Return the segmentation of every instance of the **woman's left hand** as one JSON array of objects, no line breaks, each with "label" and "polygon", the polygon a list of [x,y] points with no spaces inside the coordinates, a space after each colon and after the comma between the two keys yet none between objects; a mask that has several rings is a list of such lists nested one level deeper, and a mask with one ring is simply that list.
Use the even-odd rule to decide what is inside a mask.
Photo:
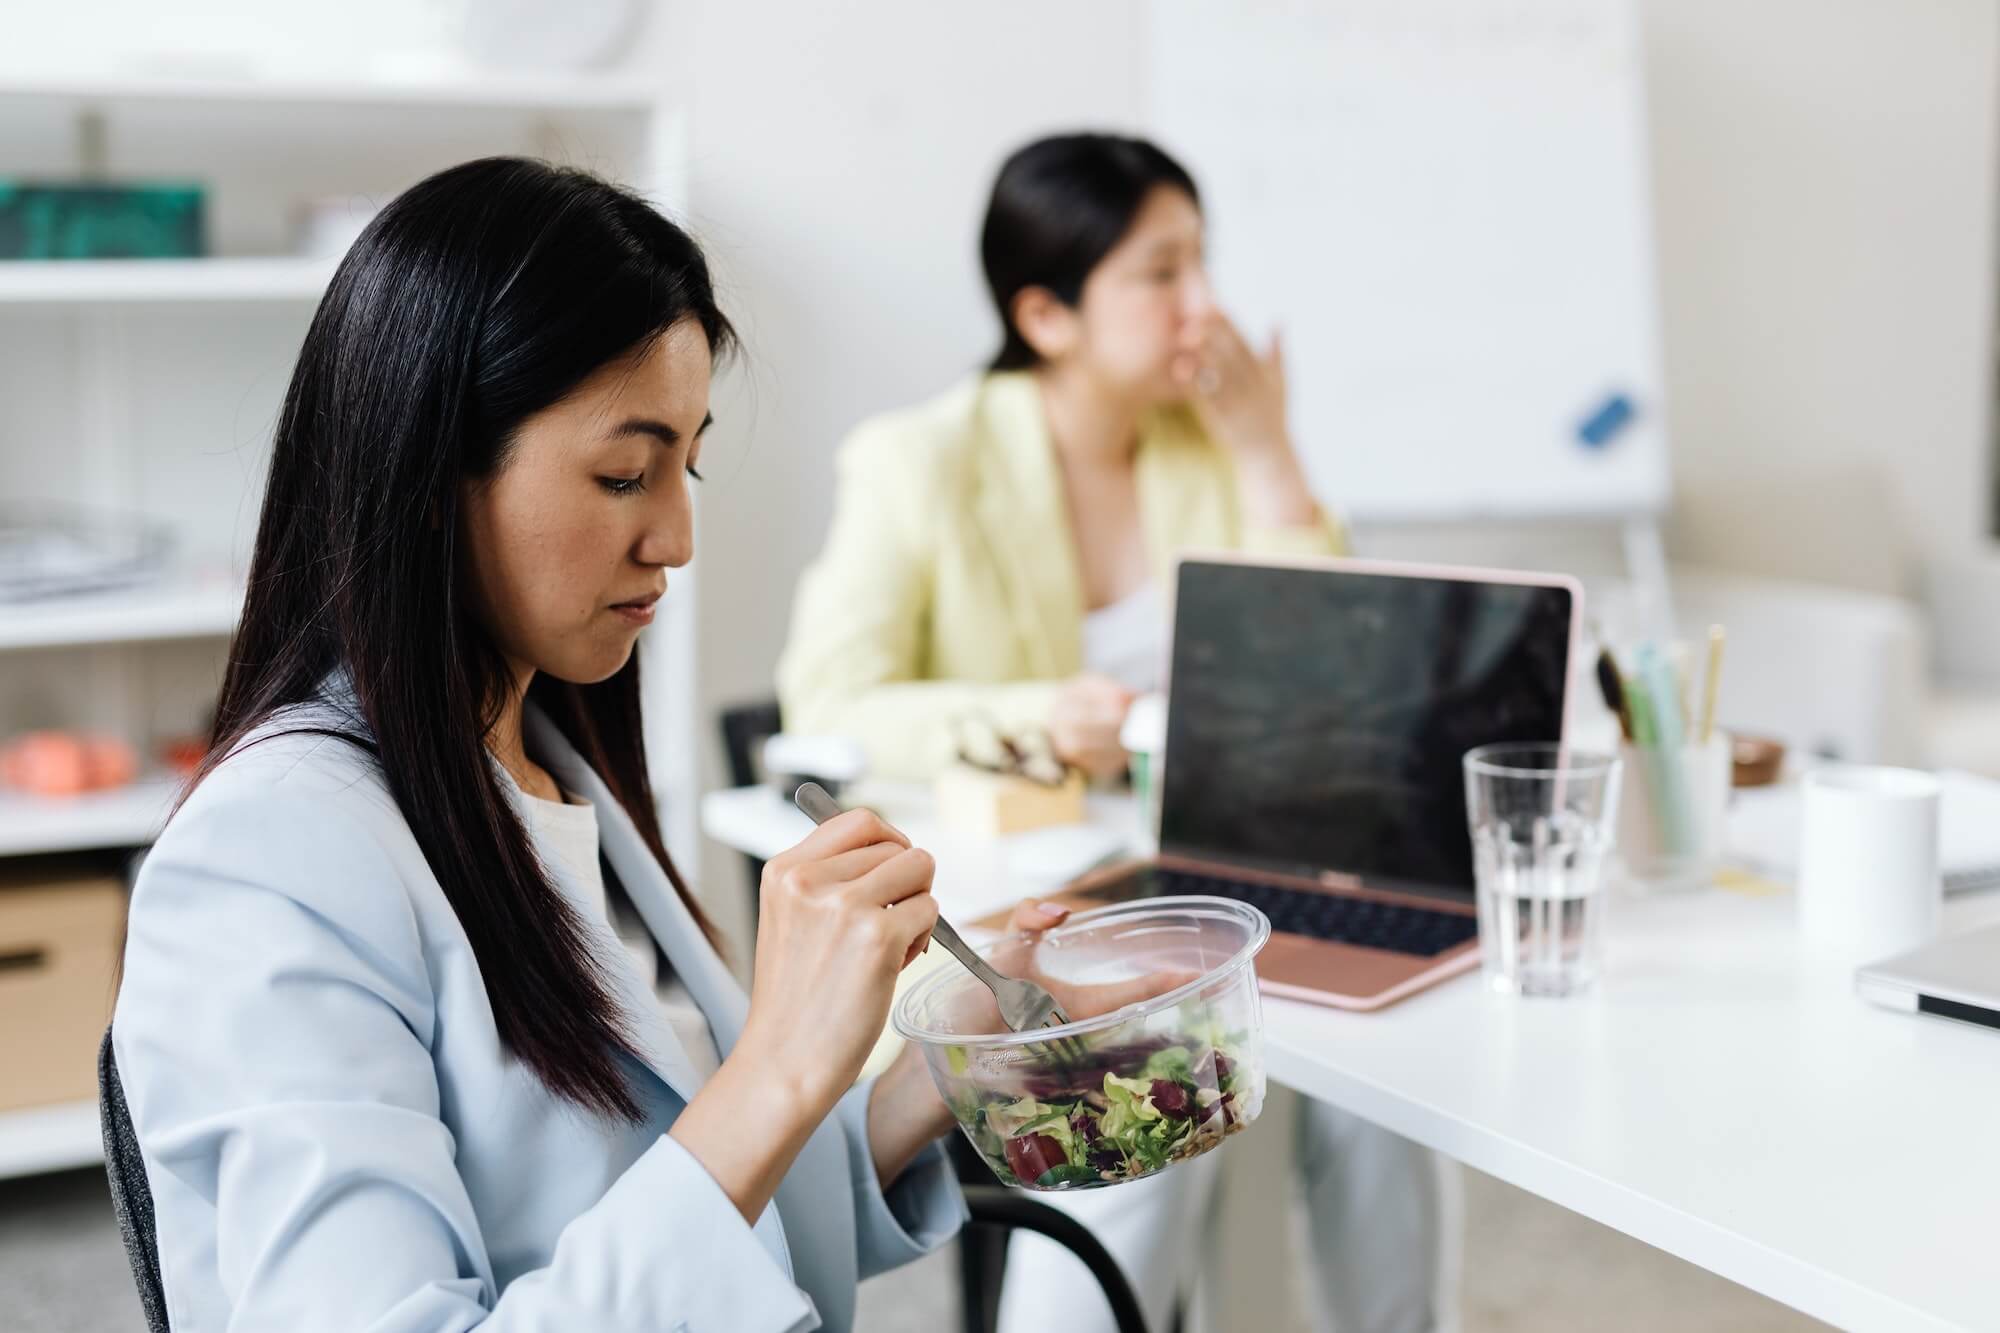
[{"label": "woman's left hand", "polygon": [[1275,333],[1266,352],[1258,354],[1226,315],[1217,309],[1190,327],[1173,370],[1210,432],[1236,456],[1254,458],[1292,451],[1287,422],[1287,385],[1281,344]]},{"label": "woman's left hand", "polygon": [[[956,1123],[952,1113],[938,1093],[922,1054],[914,1045],[906,1045],[879,1078],[870,1099],[868,1117],[870,1148],[881,1184],[886,1189],[926,1145],[951,1131]],[[1009,925],[1014,931],[1032,935],[1053,928],[1069,916],[1069,908],[1031,898],[1016,905]]]},{"label": "woman's left hand", "polygon": [[1217,309],[1193,326],[1173,368],[1205,428],[1234,457],[1243,489],[1247,517],[1270,526],[1296,526],[1316,521],[1317,509],[1296,456],[1287,423],[1287,384],[1281,342],[1274,332],[1267,352],[1258,354],[1224,313]]}]

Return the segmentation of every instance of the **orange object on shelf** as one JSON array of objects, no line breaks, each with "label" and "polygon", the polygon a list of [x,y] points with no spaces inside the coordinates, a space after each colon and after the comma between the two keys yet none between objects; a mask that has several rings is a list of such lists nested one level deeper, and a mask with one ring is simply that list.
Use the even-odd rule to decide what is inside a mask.
[{"label": "orange object on shelf", "polygon": [[159,748],[159,757],[173,772],[182,777],[192,777],[208,749],[205,738],[194,736],[182,736],[163,741]]},{"label": "orange object on shelf", "polygon": [[0,750],[0,782],[40,796],[69,796],[126,785],[138,774],[138,759],[131,745],[115,738],[58,731],[41,731],[24,734]]}]

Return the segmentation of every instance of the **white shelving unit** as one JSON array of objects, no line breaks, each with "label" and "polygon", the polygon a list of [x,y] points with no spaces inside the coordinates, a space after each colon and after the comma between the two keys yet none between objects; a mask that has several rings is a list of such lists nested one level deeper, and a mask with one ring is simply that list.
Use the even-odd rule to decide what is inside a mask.
[{"label": "white shelving unit", "polygon": [[70,797],[38,797],[0,790],[0,857],[140,846],[150,842],[161,828],[178,786],[175,778],[153,771],[118,789]]},{"label": "white shelving unit", "polygon": [[[289,257],[292,209],[307,199],[384,201],[433,171],[487,153],[518,153],[571,162],[616,178],[671,209],[685,203],[681,120],[653,85],[632,78],[457,74],[429,79],[238,80],[59,76],[0,79],[0,174],[75,175],[79,143],[97,142],[109,178],[202,181],[213,257],[178,261],[0,262],[0,492],[10,503],[40,500],[142,514],[178,537],[177,570],[223,570],[198,577],[175,571],[153,585],[66,599],[0,605],[0,740],[27,726],[103,729],[116,717],[148,757],[162,738],[202,726],[238,614],[272,426],[304,326],[336,267],[335,257]],[[645,646],[649,743],[669,847],[686,865],[696,849],[697,727],[693,681],[694,580],[683,570]],[[0,787],[0,857],[142,846],[158,833],[177,783],[157,770],[122,790],[69,799],[35,799]],[[96,1105],[84,1103],[0,1113],[0,1178],[85,1165],[100,1159]],[[0,1024],[32,1018],[0,1011]]]},{"label": "white shelving unit", "polygon": [[648,81],[604,72],[575,77],[511,72],[459,72],[421,78],[382,77],[282,79],[145,76],[23,75],[0,82],[0,102],[22,100],[109,104],[185,103],[238,104],[260,109],[286,106],[513,109],[544,113],[604,111],[650,116],[659,110],[659,89]]},{"label": "white shelving unit", "polygon": [[243,602],[243,587],[233,580],[217,579],[142,585],[83,596],[56,598],[0,606],[0,651],[226,637],[233,629]]},{"label": "white shelving unit", "polygon": [[0,1180],[92,1165],[102,1160],[102,1141],[96,1102],[86,1101],[0,1112]]},{"label": "white shelving unit", "polygon": [[84,261],[52,262],[0,261],[0,306],[148,303],[257,302],[313,301],[323,293],[335,267],[331,260],[272,257],[239,257],[177,261]]}]

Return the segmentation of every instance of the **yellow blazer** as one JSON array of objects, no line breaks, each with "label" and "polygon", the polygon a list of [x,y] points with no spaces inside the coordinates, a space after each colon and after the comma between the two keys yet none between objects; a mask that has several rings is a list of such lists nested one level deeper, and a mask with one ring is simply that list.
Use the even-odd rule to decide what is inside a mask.
[{"label": "yellow blazer", "polygon": [[[824,551],[801,579],[778,681],[784,725],[791,732],[850,735],[867,746],[874,775],[926,778],[953,758],[952,721],[977,711],[1010,728],[1043,725],[1060,684],[1081,671],[1084,601],[1074,542],[1038,388],[1028,372],[980,375],[921,405],[870,420],[854,430],[839,451],[833,516]],[[1196,549],[1293,554],[1339,554],[1345,542],[1335,522],[1278,530],[1247,525],[1241,516],[1233,462],[1184,408],[1156,412],[1143,424],[1136,462],[1140,506],[1154,571],[1164,587],[1177,552]]]}]

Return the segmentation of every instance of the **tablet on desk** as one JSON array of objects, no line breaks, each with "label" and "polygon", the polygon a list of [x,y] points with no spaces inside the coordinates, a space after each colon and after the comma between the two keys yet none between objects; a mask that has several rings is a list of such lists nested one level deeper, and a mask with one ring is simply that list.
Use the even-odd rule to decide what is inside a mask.
[{"label": "tablet on desk", "polygon": [[1856,992],[1875,1003],[1904,1012],[1925,1013],[2000,1029],[2000,924],[1936,942],[1856,971]]}]

